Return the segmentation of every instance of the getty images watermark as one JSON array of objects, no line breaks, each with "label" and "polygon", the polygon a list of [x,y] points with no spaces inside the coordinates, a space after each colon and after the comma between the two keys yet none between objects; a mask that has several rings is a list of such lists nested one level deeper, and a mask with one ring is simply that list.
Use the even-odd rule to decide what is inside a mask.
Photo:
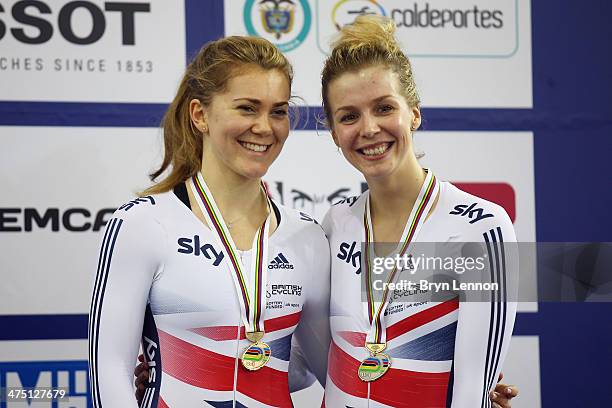
[{"label": "getty images watermark", "polygon": [[[483,272],[487,266],[487,254],[478,257],[462,256],[428,256],[421,254],[415,257],[411,254],[395,254],[391,256],[372,258],[372,271],[375,276],[372,280],[372,286],[374,290],[429,291],[439,292],[446,291],[499,291],[499,282],[462,282],[456,279],[438,282],[427,279],[414,280],[413,278],[419,270],[453,273],[459,275],[474,271]],[[388,281],[389,276],[388,272],[394,269],[398,273],[407,272],[412,278]]]},{"label": "getty images watermark", "polygon": [[[414,243],[402,255],[399,243],[376,243],[374,248],[370,245],[370,257],[363,256],[365,244],[356,248],[349,246],[337,256],[355,267],[354,272],[361,277],[362,300],[367,302],[368,296],[373,295],[375,301],[380,301],[385,292],[393,302],[405,302],[413,304],[431,301],[443,301],[459,296],[460,300],[470,302],[612,302],[612,242],[509,242],[486,240],[484,242],[468,242]],[[366,258],[370,261],[371,274],[364,273]],[[365,279],[369,274],[371,280],[371,292]]]},{"label": "getty images watermark", "polygon": [[[362,255],[366,245],[361,245],[360,263],[362,279],[362,292],[364,301],[368,296],[373,296],[375,301],[380,301],[386,292],[394,301],[417,302],[432,301],[442,301],[456,296],[465,301],[487,301],[516,298],[518,279],[516,243],[504,244],[497,242],[446,242],[442,243],[413,243],[403,254],[398,243],[376,243],[374,248],[370,245],[368,258]],[[369,267],[371,271],[370,277],[371,287],[365,278],[369,274],[363,273]]]}]

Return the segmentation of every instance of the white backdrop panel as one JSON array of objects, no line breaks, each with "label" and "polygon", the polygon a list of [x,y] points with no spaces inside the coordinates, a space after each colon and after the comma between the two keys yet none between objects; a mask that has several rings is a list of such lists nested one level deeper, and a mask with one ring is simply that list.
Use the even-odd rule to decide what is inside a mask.
[{"label": "white backdrop panel", "polygon": [[411,58],[424,107],[439,107],[532,108],[531,26],[530,0],[417,0],[408,2],[403,0],[309,0],[295,1],[293,5],[285,3],[279,8],[285,12],[286,24],[277,20],[276,29],[273,20],[261,13],[270,12],[270,4],[251,1],[225,1],[225,34],[259,35],[278,45],[292,61],[296,70],[294,93],[305,98],[309,105],[320,105],[320,87],[312,85],[320,83],[320,74],[323,62],[329,50],[329,41],[338,32],[338,28],[353,21],[359,13],[379,14],[391,17],[398,24],[397,35],[405,51]]},{"label": "white backdrop panel", "polygon": [[1,3],[4,12],[0,14],[0,22],[7,29],[0,41],[0,76],[2,83],[0,99],[22,101],[95,102],[130,102],[167,103],[171,101],[180,77],[185,67],[185,14],[183,1],[151,0],[123,0],[119,9],[108,1],[92,0],[85,2],[73,2],[68,0],[38,1],[39,6],[30,5],[23,10],[24,1],[8,0]]},{"label": "white backdrop panel", "polygon": [[[116,208],[134,196],[136,191],[148,185],[146,176],[160,159],[159,129],[118,128],[0,127],[4,147],[0,151],[0,188],[3,192],[0,204],[0,271],[3,283],[0,287],[0,314],[33,314],[88,313],[91,280],[95,273],[99,242],[103,229],[96,231],[95,219],[98,214],[108,221],[112,212],[100,214],[100,210]],[[33,208],[40,215],[51,214],[43,228],[30,218]],[[91,215],[87,216],[81,212],[66,216],[71,208],[85,210]],[[74,232],[69,230],[86,226],[91,224],[84,232]],[[26,231],[28,220],[32,221],[31,231]],[[57,231],[53,231],[53,220],[57,219]]]}]

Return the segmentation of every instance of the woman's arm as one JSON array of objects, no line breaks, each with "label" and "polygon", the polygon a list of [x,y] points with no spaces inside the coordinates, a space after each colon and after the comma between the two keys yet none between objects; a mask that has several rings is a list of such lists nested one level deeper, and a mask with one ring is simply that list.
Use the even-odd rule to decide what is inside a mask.
[{"label": "woman's arm", "polygon": [[134,207],[128,212],[124,209],[119,209],[108,223],[99,254],[98,267],[92,294],[89,318],[89,356],[91,389],[94,407],[136,407],[132,382],[133,367],[137,357],[142,333],[143,321],[150,288],[155,275],[161,270],[160,255],[164,252],[165,238],[160,225],[152,219],[145,219],[139,212],[142,208]]},{"label": "woman's arm", "polygon": [[[488,298],[482,298],[483,291],[464,291],[459,307],[453,366],[452,408],[490,407],[489,398],[502,367],[510,342],[516,313],[518,280],[518,254],[515,234],[510,220],[504,210],[498,207],[491,211],[495,215],[474,229],[475,234],[467,234],[468,240],[481,243],[478,249],[461,253],[463,257],[477,254],[484,255],[485,265],[480,281],[498,284],[498,290],[493,290]],[[475,282],[474,274],[465,273],[457,280]]]},{"label": "woman's arm", "polygon": [[[310,369],[321,385],[325,386],[327,371],[327,360],[331,336],[329,322],[330,276],[330,265],[329,244],[322,231],[318,230],[312,248],[312,268],[310,272],[310,284],[306,293],[306,298],[302,310],[299,323],[295,331],[295,338],[307,367],[302,367],[301,371],[305,373]],[[291,364],[295,366],[300,360],[292,357]]]}]

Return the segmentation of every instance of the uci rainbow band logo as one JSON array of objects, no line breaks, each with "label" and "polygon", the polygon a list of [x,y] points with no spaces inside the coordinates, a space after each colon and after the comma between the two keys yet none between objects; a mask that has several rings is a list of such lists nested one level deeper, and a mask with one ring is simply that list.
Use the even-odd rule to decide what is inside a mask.
[{"label": "uci rainbow band logo", "polygon": [[[273,43],[281,52],[285,52],[295,49],[304,42],[309,33],[312,21],[312,15],[310,7],[307,0],[299,0],[299,6],[295,6],[296,1],[284,0],[261,0],[257,1],[259,17],[254,16],[254,7],[257,0],[247,0],[243,10],[243,19],[248,35],[254,36],[265,37]],[[301,20],[302,23],[297,34],[291,35],[295,29],[296,20]],[[301,19],[296,18],[296,14],[300,13],[301,8]]]},{"label": "uci rainbow band logo", "polygon": [[245,352],[243,358],[246,360],[258,362],[264,359],[269,358],[271,354],[271,348],[264,343],[255,343],[248,348]]}]

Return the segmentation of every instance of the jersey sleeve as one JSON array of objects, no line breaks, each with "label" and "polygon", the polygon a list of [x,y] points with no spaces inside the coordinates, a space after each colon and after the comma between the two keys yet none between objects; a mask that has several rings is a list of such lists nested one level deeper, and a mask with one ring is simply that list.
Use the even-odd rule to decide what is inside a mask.
[{"label": "jersey sleeve", "polygon": [[151,285],[157,273],[161,272],[163,265],[160,259],[165,249],[165,235],[160,224],[152,219],[145,219],[137,211],[141,209],[134,208],[135,214],[122,209],[117,210],[107,225],[100,249],[97,272],[92,294],[89,318],[89,364],[93,407],[137,407],[132,385],[134,368],[139,349],[145,312]]},{"label": "jersey sleeve", "polygon": [[479,247],[484,251],[485,266],[482,275],[482,282],[498,283],[500,289],[491,291],[485,298],[468,293],[463,293],[459,305],[454,358],[452,370],[452,385],[448,395],[452,397],[451,408],[490,408],[489,394],[497,380],[509,347],[513,329],[517,307],[518,275],[518,253],[515,233],[510,219],[502,208],[496,206],[493,210],[494,216],[473,228],[467,238],[472,243],[480,243]]},{"label": "jersey sleeve", "polygon": [[[300,346],[296,349],[297,355],[292,355],[290,362],[295,368],[307,373],[306,367],[310,369],[321,385],[325,386],[327,367],[327,360],[331,336],[329,322],[330,278],[330,266],[329,243],[319,228],[312,250],[313,258],[310,285],[308,289],[300,320],[295,332],[295,340]],[[293,389],[300,381],[304,384],[308,382],[307,378],[298,379],[293,375]]]}]

